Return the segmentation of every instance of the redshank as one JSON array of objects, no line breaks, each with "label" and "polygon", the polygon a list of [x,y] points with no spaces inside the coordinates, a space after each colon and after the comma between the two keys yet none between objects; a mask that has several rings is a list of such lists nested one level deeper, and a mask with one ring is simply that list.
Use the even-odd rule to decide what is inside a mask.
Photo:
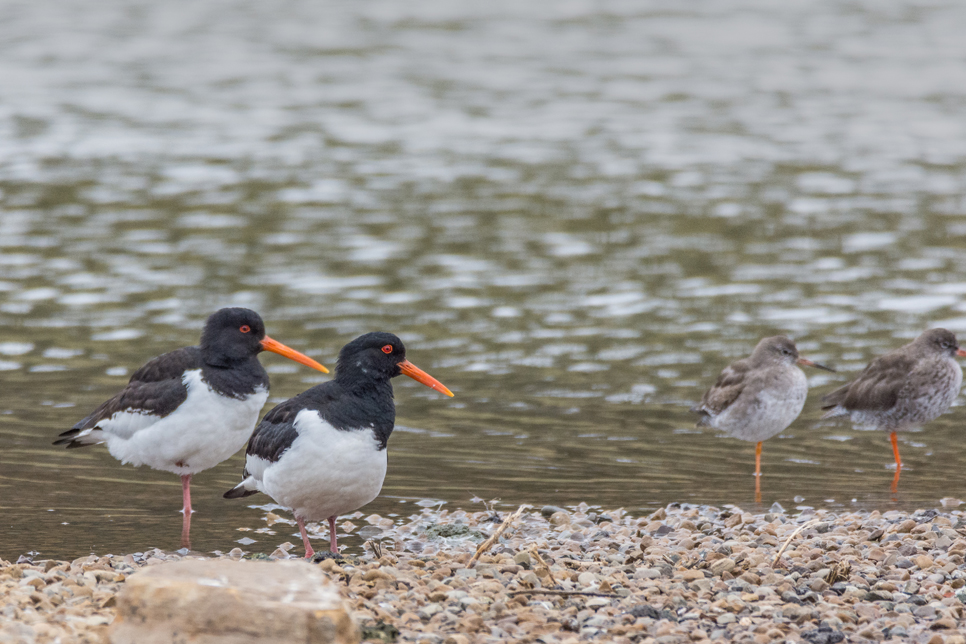
[{"label": "redshank", "polygon": [[937,328],[926,331],[913,341],[874,360],[851,382],[822,397],[826,418],[848,415],[857,426],[890,432],[896,468],[891,490],[896,493],[902,464],[898,447],[897,432],[917,428],[941,415],[948,409],[959,393],[964,373],[954,357],[966,357],[966,351],[960,349],[955,334],[945,329]]},{"label": "redshank", "polygon": [[249,438],[268,395],[269,378],[256,356],[262,351],[271,351],[323,372],[328,370],[316,361],[266,336],[263,320],[256,312],[242,308],[224,308],[212,314],[206,322],[199,346],[184,347],[152,359],[136,371],[125,388],[59,437],[53,444],[74,448],[106,442],[110,455],[123,462],[181,475],[183,495],[182,547],[190,548],[191,501],[190,484],[192,475],[224,461],[241,448]]},{"label": "redshank", "polygon": [[354,511],[375,499],[381,490],[387,468],[387,442],[394,428],[395,411],[391,378],[404,374],[448,396],[453,396],[449,389],[407,360],[405,347],[398,337],[389,333],[368,333],[343,346],[339,356],[334,380],[313,387],[272,409],[256,428],[248,445],[243,481],[224,494],[224,498],[239,498],[262,492],[293,511],[308,557],[314,554],[305,527],[305,521],[328,520],[330,551],[338,553],[335,521],[339,515]]},{"label": "redshank", "polygon": [[750,357],[733,362],[721,372],[716,383],[704,394],[701,403],[690,410],[703,415],[697,426],[710,426],[736,438],[756,443],[756,502],[761,502],[760,483],[761,472],[760,466],[763,441],[783,431],[798,417],[803,408],[808,388],[807,380],[803,372],[794,365],[799,364],[834,371],[828,367],[800,357],[795,344],[784,335],[761,339]]}]

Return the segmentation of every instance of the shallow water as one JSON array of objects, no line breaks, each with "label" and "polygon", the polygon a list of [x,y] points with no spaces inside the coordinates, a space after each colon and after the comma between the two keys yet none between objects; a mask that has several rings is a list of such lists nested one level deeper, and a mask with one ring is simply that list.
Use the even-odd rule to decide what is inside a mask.
[{"label": "shallow water", "polygon": [[[963,494],[960,407],[902,441],[905,469],[897,497],[889,494],[892,458],[887,436],[819,419],[818,397],[871,359],[936,324],[966,334],[966,66],[966,5],[956,2],[769,3],[731,0],[671,10],[656,2],[455,5],[447,2],[317,4],[97,2],[46,9],[28,1],[0,5],[0,379],[0,558],[33,551],[52,557],[178,547],[180,487],[174,475],[118,465],[102,448],[62,451],[50,441],[123,386],[131,371],[152,356],[195,341],[206,314],[226,304],[250,306],[264,314],[270,335],[331,365],[340,346],[363,331],[390,329],[405,339],[411,359],[457,393],[451,400],[411,382],[397,382],[398,421],[384,494],[365,511],[406,516],[420,498],[471,509],[474,499],[648,509],[674,501],[753,506],[753,445],[695,429],[688,410],[727,362],[747,354],[761,336],[782,332],[794,337],[804,356],[839,367],[840,375],[808,371],[813,391],[802,418],[764,447],[763,505],[913,509]],[[198,550],[229,549],[243,536],[259,539],[247,549],[271,551],[279,540],[235,529],[262,527],[264,512],[219,497],[238,480],[243,458],[238,456],[195,478],[193,544]],[[273,403],[325,378],[269,354]]]}]

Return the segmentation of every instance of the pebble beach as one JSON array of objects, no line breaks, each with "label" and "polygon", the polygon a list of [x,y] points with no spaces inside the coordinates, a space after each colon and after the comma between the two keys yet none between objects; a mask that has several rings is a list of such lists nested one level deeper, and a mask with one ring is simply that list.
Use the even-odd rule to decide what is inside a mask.
[{"label": "pebble beach", "polygon": [[[674,504],[643,517],[586,506],[525,508],[520,512],[424,510],[401,521],[359,513],[343,519],[340,529],[372,535],[360,552],[317,562],[337,585],[365,640],[462,644],[505,641],[544,642],[608,641],[671,644],[682,642],[809,642],[813,644],[877,641],[965,644],[961,629],[966,599],[966,516],[957,499],[943,499],[943,510],[838,512],[811,509],[788,511],[774,505],[769,513],[749,513],[737,507],[682,506]],[[108,642],[117,594],[138,569],[188,558],[290,558],[301,553],[296,539],[281,543],[272,555],[251,555],[240,549],[206,554],[153,550],[125,555],[92,555],[71,561],[42,560],[0,561],[0,642]],[[502,527],[505,532],[472,562],[478,547]],[[278,528],[279,516],[265,517]]]}]

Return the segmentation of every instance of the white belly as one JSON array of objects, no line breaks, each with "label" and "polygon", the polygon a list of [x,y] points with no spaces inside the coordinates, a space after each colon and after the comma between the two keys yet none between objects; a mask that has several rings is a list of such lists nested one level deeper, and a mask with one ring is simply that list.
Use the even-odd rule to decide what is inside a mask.
[{"label": "white belly", "polygon": [[242,448],[250,437],[260,412],[268,397],[267,389],[261,388],[244,399],[229,398],[218,394],[202,381],[200,370],[192,370],[185,373],[183,380],[187,388],[187,398],[175,411],[163,418],[141,413],[120,412],[96,425],[103,431],[110,454],[124,463],[143,465],[181,475],[192,474],[208,469],[225,460]]},{"label": "white belly", "polygon": [[355,511],[375,499],[381,490],[387,469],[387,451],[379,446],[370,428],[339,430],[321,419],[315,410],[300,411],[293,423],[299,436],[277,462],[272,463],[255,456],[248,456],[247,466],[259,490],[270,496],[278,503],[291,509],[298,517],[308,521],[317,521]]},{"label": "white belly", "polygon": [[763,389],[756,394],[753,399],[735,401],[743,404],[734,404],[712,420],[711,426],[723,431],[735,438],[755,442],[763,441],[782,432],[798,417],[804,407],[807,391],[807,383],[802,373],[800,386],[789,389]]}]

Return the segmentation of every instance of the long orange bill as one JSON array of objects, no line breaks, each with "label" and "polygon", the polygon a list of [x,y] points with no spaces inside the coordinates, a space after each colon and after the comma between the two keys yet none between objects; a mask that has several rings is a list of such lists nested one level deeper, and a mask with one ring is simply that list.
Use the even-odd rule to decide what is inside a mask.
[{"label": "long orange bill", "polygon": [[803,365],[817,368],[832,372],[835,372],[835,369],[826,366],[812,361],[804,358],[800,358],[795,361],[799,364]]},{"label": "long orange bill", "polygon": [[450,397],[455,396],[450,390],[437,380],[408,361],[404,359],[399,365],[402,374],[406,375],[421,383]]},{"label": "long orange bill", "polygon": [[321,364],[309,357],[267,336],[261,342],[262,349],[268,351],[278,354],[304,365],[324,373],[329,373],[329,370]]}]

